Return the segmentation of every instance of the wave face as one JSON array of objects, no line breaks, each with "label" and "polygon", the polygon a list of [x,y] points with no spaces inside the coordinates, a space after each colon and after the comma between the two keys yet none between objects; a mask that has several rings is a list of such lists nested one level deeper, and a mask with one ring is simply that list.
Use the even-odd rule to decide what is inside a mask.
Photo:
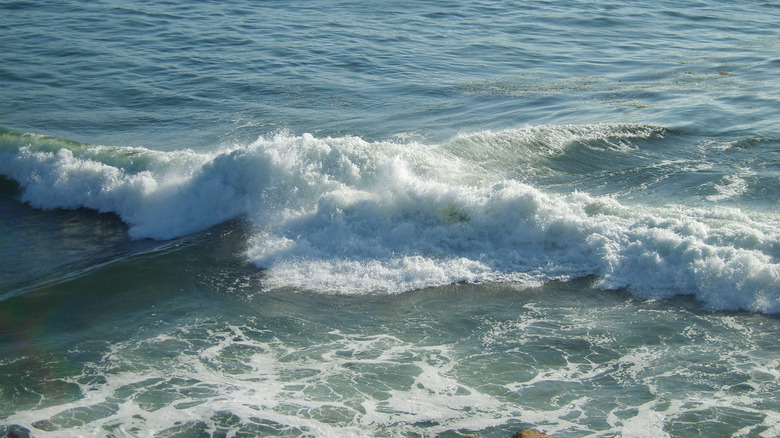
[{"label": "wave face", "polygon": [[[662,141],[673,134],[656,126],[622,125],[549,126],[463,135],[439,146],[406,141],[368,142],[356,137],[319,138],[282,133],[210,152],[161,152],[147,149],[85,145],[41,136],[3,132],[0,147],[0,172],[22,185],[22,200],[37,208],[86,208],[115,213],[127,224],[132,238],[170,239],[194,233],[233,218],[246,218],[253,226],[245,252],[250,261],[265,271],[267,288],[289,287],[338,293],[399,292],[460,282],[516,282],[530,287],[549,281],[595,276],[601,289],[627,289],[641,298],[656,299],[691,294],[714,309],[742,309],[767,313],[780,313],[780,221],[776,213],[744,210],[717,204],[695,206],[678,203],[647,202],[636,196],[599,195],[565,188],[567,180],[558,159],[569,156],[569,166],[608,166],[612,156],[641,156],[636,144]],[[625,183],[616,169],[613,185]]]}]

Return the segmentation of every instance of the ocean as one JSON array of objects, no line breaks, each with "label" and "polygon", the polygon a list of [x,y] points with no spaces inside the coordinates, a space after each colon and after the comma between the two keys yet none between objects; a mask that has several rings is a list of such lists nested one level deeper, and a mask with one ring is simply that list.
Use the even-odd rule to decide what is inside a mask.
[{"label": "ocean", "polygon": [[506,437],[530,427],[557,437],[780,437],[780,21],[777,1],[416,1],[148,1],[0,0],[0,435],[46,437]]}]

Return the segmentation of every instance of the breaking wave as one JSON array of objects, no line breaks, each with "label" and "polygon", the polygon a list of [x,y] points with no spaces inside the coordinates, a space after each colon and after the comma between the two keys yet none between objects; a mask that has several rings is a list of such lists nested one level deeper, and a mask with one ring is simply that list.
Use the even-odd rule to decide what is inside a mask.
[{"label": "breaking wave", "polygon": [[343,293],[398,292],[459,282],[518,282],[527,286],[594,275],[602,289],[625,288],[641,298],[659,299],[681,294],[694,296],[714,309],[742,309],[767,313],[780,313],[780,221],[776,213],[745,211],[725,206],[698,207],[680,204],[659,205],[576,191],[552,191],[522,176],[527,172],[555,172],[540,168],[538,159],[573,149],[589,150],[601,162],[611,153],[631,153],[638,141],[666,136],[665,129],[646,125],[617,124],[613,125],[548,126],[462,135],[444,144],[431,145],[414,142],[371,142],[355,137],[321,138],[283,133],[209,152],[183,151],[162,152],[149,149],[87,145],[37,135],[0,132],[0,173],[17,181],[22,188],[22,200],[37,208],[86,208],[117,214],[128,226],[132,238],[169,239],[190,234],[236,217],[248,218],[253,228],[245,253],[251,262],[267,271],[267,288],[288,287]]}]

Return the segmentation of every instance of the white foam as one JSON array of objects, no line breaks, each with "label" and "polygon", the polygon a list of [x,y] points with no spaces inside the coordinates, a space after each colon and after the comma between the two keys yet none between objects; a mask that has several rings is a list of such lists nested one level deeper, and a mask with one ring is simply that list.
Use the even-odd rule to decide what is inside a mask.
[{"label": "white foam", "polygon": [[616,425],[616,429],[622,431],[621,436],[628,438],[662,438],[671,436],[664,430],[666,419],[662,413],[657,412],[658,406],[658,402],[654,401],[640,406],[636,408],[637,414],[633,417],[623,421],[620,421],[614,417],[614,414],[610,413],[610,423]]},{"label": "white foam", "polygon": [[745,180],[744,177],[752,175],[750,171],[745,169],[738,174],[727,175],[723,179],[723,184],[715,185],[716,194],[708,196],[707,199],[711,201],[719,201],[736,197],[744,193],[748,189],[748,184]]},{"label": "white foam", "polygon": [[[38,145],[28,137],[29,144],[15,149],[4,146],[0,172],[18,180],[24,189],[23,200],[39,208],[90,208],[117,213],[129,226],[132,237],[166,239],[193,233],[234,217],[249,218],[255,228],[245,253],[252,262],[266,270],[268,287],[291,287],[343,293],[398,292],[458,282],[512,281],[532,286],[545,281],[595,275],[604,289],[626,288],[642,298],[659,299],[681,294],[693,295],[715,309],[742,309],[771,313],[780,313],[780,219],[776,213],[755,213],[720,207],[705,209],[674,205],[653,207],[639,203],[630,205],[584,193],[554,194],[514,179],[518,164],[531,151],[546,144],[543,155],[578,143],[605,148],[628,148],[632,139],[664,135],[662,129],[640,125],[591,125],[583,127],[547,127],[472,134],[443,145],[365,141],[355,137],[323,138],[282,134],[208,153],[185,151],[166,153],[140,149]],[[744,189],[735,178],[719,191],[729,197]],[[482,156],[479,147],[495,152],[499,159]]]},{"label": "white foam", "polygon": [[[203,334],[197,325],[174,330],[171,334],[117,344],[97,363],[87,364],[87,373],[98,372],[106,381],[93,385],[79,383],[79,377],[70,381],[80,387],[83,397],[71,402],[19,412],[6,419],[11,424],[22,424],[34,431],[35,436],[58,436],[65,433],[83,436],[103,436],[110,430],[133,436],[154,436],[170,430],[174,425],[201,422],[213,431],[219,427],[252,434],[252,424],[270,424],[278,432],[296,430],[323,437],[369,437],[380,431],[391,430],[441,432],[459,428],[474,429],[504,424],[515,413],[505,404],[473,388],[467,388],[448,375],[455,364],[446,346],[421,347],[388,335],[348,335],[335,332],[327,334],[332,341],[304,347],[275,340],[264,342],[245,337],[237,326]],[[181,353],[161,362],[156,352],[168,350],[171,341],[181,343]],[[236,421],[221,426],[215,418],[222,413],[234,416]],[[401,381],[393,381],[393,371],[397,366]],[[439,426],[414,426],[430,421]],[[49,427],[40,425],[41,419],[49,423]],[[390,369],[390,376],[380,373]]]},{"label": "white foam", "polygon": [[[170,436],[177,425],[199,424],[213,434],[236,435],[395,436],[433,436],[460,433],[490,433],[490,428],[515,429],[519,423],[533,425],[555,435],[666,436],[671,428],[692,420],[712,426],[719,412],[743,415],[745,433],[770,436],[779,429],[776,413],[778,359],[761,346],[771,345],[766,336],[744,334],[750,329],[766,328],[767,318],[746,318],[738,325],[731,316],[643,306],[643,311],[618,303],[593,317],[593,308],[552,298],[536,300],[519,313],[491,314],[453,336],[451,330],[440,340],[405,328],[420,324],[437,332],[442,329],[427,325],[427,310],[394,322],[362,322],[340,330],[342,318],[333,319],[333,326],[291,316],[285,329],[261,316],[240,319],[246,326],[224,322],[222,316],[186,318],[136,331],[120,342],[111,343],[100,359],[85,363],[80,374],[59,377],[81,394],[68,400],[54,398],[9,415],[3,423],[27,426],[35,436]],[[482,305],[476,304],[461,315],[453,314],[450,322],[460,322],[465,315],[480,318]]]}]

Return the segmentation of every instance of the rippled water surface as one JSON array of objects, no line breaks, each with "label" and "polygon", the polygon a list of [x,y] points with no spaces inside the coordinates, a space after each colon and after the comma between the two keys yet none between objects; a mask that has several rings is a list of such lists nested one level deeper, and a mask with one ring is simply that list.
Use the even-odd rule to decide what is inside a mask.
[{"label": "rippled water surface", "polygon": [[0,1],[0,434],[26,428],[32,436],[379,436],[504,437],[529,426],[560,437],[610,436],[780,436],[778,314],[780,310],[780,58],[780,8],[772,2],[523,2],[203,2],[105,2]]}]

